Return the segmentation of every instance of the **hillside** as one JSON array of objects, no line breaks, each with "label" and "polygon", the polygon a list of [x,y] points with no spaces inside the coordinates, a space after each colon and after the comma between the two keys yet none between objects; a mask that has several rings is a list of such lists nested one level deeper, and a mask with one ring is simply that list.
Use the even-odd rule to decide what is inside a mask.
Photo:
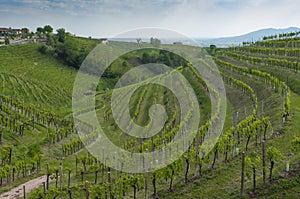
[{"label": "hillside", "polygon": [[218,46],[219,47],[235,46],[242,45],[243,42],[254,42],[262,40],[264,36],[274,35],[283,34],[281,33],[299,32],[300,28],[296,27],[290,27],[288,28],[277,29],[275,28],[270,28],[262,29],[245,34],[236,36],[228,37],[217,38],[207,39],[202,39],[196,40],[203,46],[208,46],[213,44]]},{"label": "hillside", "polygon": [[[300,196],[299,167],[300,158],[299,137],[300,101],[299,54],[300,38],[287,38],[254,43],[248,46],[218,49],[209,56],[200,47],[181,45],[160,45],[161,49],[150,48],[150,44],[141,44],[143,48],[124,54],[112,62],[97,85],[93,85],[95,92],[94,112],[88,107],[82,107],[72,114],[72,95],[78,67],[71,57],[78,57],[91,50],[97,41],[83,38],[69,37],[69,41],[59,47],[71,46],[63,51],[67,53],[65,57],[55,55],[58,46],[46,46],[46,50],[41,52],[41,44],[37,43],[0,47],[1,102],[0,113],[1,162],[0,167],[0,192],[2,193],[21,183],[42,175],[46,178],[45,185],[27,194],[28,198],[85,198],[87,194],[93,198],[240,198],[242,193],[245,197],[296,198]],[[111,142],[132,154],[157,150],[165,151],[164,156],[152,160],[149,164],[154,167],[156,162],[178,153],[178,149],[163,150],[176,138],[176,131],[181,130],[180,142],[189,139],[190,145],[185,153],[169,165],[153,172],[135,174],[118,171],[115,161],[118,151],[102,148],[95,157],[86,147],[99,146],[99,128],[93,126],[91,118],[95,116]],[[133,128],[134,124],[150,127],[152,123],[150,109],[155,103],[165,107],[167,118],[161,131],[151,138],[138,138],[124,133],[115,121],[123,118],[126,128]],[[137,83],[133,81],[123,82],[125,86],[119,88],[118,99],[123,100],[134,88],[139,87],[131,94],[129,106],[130,122],[126,120],[126,110],[122,105],[116,119],[112,111],[113,88],[119,79],[130,70],[135,70],[135,76],[150,84]],[[168,50],[174,50],[197,57],[197,65],[207,69],[214,75],[220,74],[224,82],[227,101],[208,83],[192,65]],[[211,133],[209,129],[221,124],[222,110],[226,115],[222,136],[216,139],[216,145],[205,155],[201,146]],[[153,83],[157,78],[170,83],[171,87],[179,87],[187,99],[188,110],[183,113],[176,95],[165,86]],[[88,82],[98,73],[96,65],[106,59],[97,56],[94,50],[88,59],[94,63],[85,69],[82,77]],[[136,49],[136,43],[112,41],[109,45],[99,45],[99,49],[114,49],[120,53],[127,49]],[[172,68],[166,73],[151,68],[145,73],[140,73],[137,66],[153,62],[167,65]],[[181,73],[190,84],[195,93],[196,103],[187,91],[187,87],[180,87],[179,79],[173,79],[173,73]],[[196,122],[195,138],[186,137],[183,127],[191,125]],[[242,151],[245,151],[244,189],[241,194]],[[128,157],[132,166],[143,166],[138,160]],[[198,105],[200,112],[200,120],[195,120]],[[81,94],[83,101],[89,98],[89,94]],[[263,145],[265,149],[266,157],[262,157]],[[126,165],[128,160],[124,157],[117,157],[122,159]],[[286,162],[291,166],[286,172]],[[78,54],[81,45],[83,54]],[[214,68],[215,63],[220,73]],[[212,103],[217,104],[213,109]],[[147,133],[147,129],[140,133]],[[265,168],[263,164],[265,158]]]},{"label": "hillside", "polygon": [[[254,43],[251,47],[234,47],[226,49],[219,49],[214,59],[222,72],[230,76],[238,79],[251,86],[258,98],[258,117],[269,116],[272,126],[272,130],[267,136],[267,147],[275,147],[279,150],[281,155],[277,158],[272,179],[268,178],[266,183],[263,183],[263,168],[260,163],[251,162],[256,158],[261,156],[262,146],[259,140],[262,139],[259,131],[253,134],[252,142],[246,154],[251,160],[246,167],[246,171],[245,190],[244,194],[246,198],[297,198],[300,196],[299,167],[300,158],[299,153],[299,147],[293,149],[292,141],[297,135],[299,138],[299,94],[299,67],[297,59],[298,55],[297,43],[299,43],[299,38],[287,39]],[[206,171],[200,179],[195,178],[185,185],[180,182],[184,179],[179,179],[174,189],[175,191],[170,193],[160,192],[162,198],[240,198],[241,171],[242,165],[241,160],[242,158],[240,154],[237,158],[233,158],[227,162],[222,161],[223,157],[219,157],[219,166],[215,169],[211,169],[208,163]],[[277,88],[282,88],[281,82],[271,83],[268,74],[287,84],[291,90],[290,99],[290,108],[288,119],[281,120],[287,107],[284,102],[288,96]],[[232,97],[229,93],[228,99],[233,103],[239,100],[239,94]],[[253,168],[256,168],[256,188],[253,188]],[[268,177],[270,174],[270,163],[268,163],[266,168]],[[287,162],[289,165],[289,171],[285,170]],[[273,46],[273,50],[265,47],[268,45]],[[243,115],[244,110],[239,110],[238,113]],[[234,88],[227,88],[228,93]],[[249,109],[245,107],[245,112]],[[266,72],[263,74],[258,71]]]}]

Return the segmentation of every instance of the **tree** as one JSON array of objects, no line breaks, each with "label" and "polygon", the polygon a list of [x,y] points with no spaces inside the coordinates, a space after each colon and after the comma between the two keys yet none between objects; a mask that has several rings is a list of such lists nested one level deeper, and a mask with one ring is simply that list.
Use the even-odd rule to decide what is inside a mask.
[{"label": "tree", "polygon": [[66,37],[66,33],[64,28],[61,28],[56,30],[57,32],[58,41],[64,43]]},{"label": "tree", "polygon": [[275,163],[275,161],[279,160],[283,158],[283,156],[280,151],[280,150],[275,147],[272,147],[272,146],[267,149],[267,159],[269,159],[270,163],[270,168],[269,168],[270,170],[269,181],[272,181],[272,174]]},{"label": "tree", "polygon": [[29,33],[29,29],[27,28],[22,28],[22,33],[26,33],[25,34]]},{"label": "tree", "polygon": [[41,27],[37,27],[36,32],[37,33],[40,38],[41,36],[44,32],[45,32],[43,28]]},{"label": "tree", "polygon": [[7,38],[5,38],[5,45],[9,45],[10,43],[9,39]]},{"label": "tree", "polygon": [[159,39],[151,37],[150,40],[151,45],[153,45],[155,47],[159,47],[161,43],[161,41]]},{"label": "tree", "polygon": [[46,45],[43,45],[39,47],[38,50],[40,53],[45,54],[46,54],[47,50],[48,49]]},{"label": "tree", "polygon": [[26,38],[29,34],[29,29],[27,28],[22,28],[22,38]]},{"label": "tree", "polygon": [[55,45],[53,44],[55,43],[53,38],[52,35],[48,34],[46,35],[47,39],[47,45],[51,46]]},{"label": "tree", "polygon": [[28,35],[29,38],[32,38],[34,36],[34,32],[30,32]]},{"label": "tree", "polygon": [[210,52],[209,50],[210,55],[213,55],[214,57],[216,50],[216,45],[210,45]]},{"label": "tree", "polygon": [[142,55],[142,61],[145,65],[146,64],[151,62],[151,57],[148,52],[144,52]]},{"label": "tree", "polygon": [[53,28],[49,25],[45,25],[43,29],[46,34],[49,34],[53,32]]}]

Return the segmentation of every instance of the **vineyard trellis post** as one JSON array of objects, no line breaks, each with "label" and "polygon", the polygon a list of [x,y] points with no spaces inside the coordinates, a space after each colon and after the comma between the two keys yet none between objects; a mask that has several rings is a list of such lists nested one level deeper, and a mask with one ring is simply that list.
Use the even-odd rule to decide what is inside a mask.
[{"label": "vineyard trellis post", "polygon": [[78,158],[76,154],[75,156],[75,173],[76,177],[78,173]]},{"label": "vineyard trellis post", "polygon": [[85,185],[86,199],[89,199],[89,193],[88,184],[88,180],[87,182],[86,180]]},{"label": "vineyard trellis post", "polygon": [[263,118],[264,112],[264,100],[262,98],[261,105],[261,118]]},{"label": "vineyard trellis post", "polygon": [[46,197],[47,192],[46,187],[46,182],[43,182],[43,188],[44,196]]},{"label": "vineyard trellis post", "polygon": [[148,163],[149,165],[148,160],[148,149],[146,149],[146,153],[145,168],[145,172],[146,170],[145,175],[145,199],[148,199],[148,182],[149,172],[147,171],[149,171],[148,167],[149,167]]},{"label": "vineyard trellis post", "polygon": [[60,162],[60,167],[59,165],[60,171],[60,190],[62,190],[63,186],[63,170],[62,159]]},{"label": "vineyard trellis post", "polygon": [[241,179],[241,197],[245,196],[244,195],[244,189],[245,175],[245,151],[243,151],[242,154],[242,164]]},{"label": "vineyard trellis post", "polygon": [[265,185],[266,181],[266,146],[265,146],[266,144],[264,139],[262,142],[262,159],[263,173],[263,182]]},{"label": "vineyard trellis post", "polygon": [[[237,132],[237,126],[238,114],[238,110],[234,115],[234,135],[233,136],[234,140],[237,140],[237,134],[236,136]],[[232,158],[234,158],[235,154],[235,150],[236,144],[233,144],[232,151]]]},{"label": "vineyard trellis post", "polygon": [[23,187],[23,198],[26,199],[26,188],[24,184]]}]

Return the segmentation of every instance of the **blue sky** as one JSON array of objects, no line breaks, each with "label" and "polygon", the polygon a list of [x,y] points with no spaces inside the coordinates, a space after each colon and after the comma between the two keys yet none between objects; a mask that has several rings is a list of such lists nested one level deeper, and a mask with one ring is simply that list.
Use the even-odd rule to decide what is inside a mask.
[{"label": "blue sky", "polygon": [[27,27],[35,31],[36,27],[48,24],[52,25],[55,29],[63,27],[68,31],[82,36],[105,37],[111,37],[125,31],[145,27],[153,27],[164,28],[176,31],[191,37],[215,37],[239,35],[258,29],[271,27],[282,28],[293,26],[300,27],[300,4],[298,0],[86,0],[64,0],[60,1],[56,0],[0,0],[0,27]]}]

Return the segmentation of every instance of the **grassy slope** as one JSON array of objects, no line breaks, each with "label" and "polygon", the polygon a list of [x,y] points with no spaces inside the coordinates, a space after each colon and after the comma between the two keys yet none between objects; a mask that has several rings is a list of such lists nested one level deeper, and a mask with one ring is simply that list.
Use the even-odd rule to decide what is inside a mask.
[{"label": "grassy slope", "polygon": [[[28,85],[35,84],[39,87],[49,87],[49,92],[44,92],[45,96],[49,97],[56,96],[57,93],[51,92],[50,89],[60,90],[66,97],[71,96],[73,83],[76,76],[76,71],[73,69],[64,65],[59,61],[47,55],[43,55],[38,52],[39,44],[25,44],[27,45],[14,46],[10,46],[0,49],[3,53],[1,59],[1,70],[4,75],[9,74],[14,74],[17,78],[21,78],[28,82]],[[36,145],[37,146],[43,145],[42,150],[44,155],[43,160],[42,167],[45,168],[47,162],[51,168],[57,167],[59,163],[56,158],[61,156],[61,144],[66,141],[73,139],[75,135],[67,138],[60,142],[49,146],[45,141],[46,132],[44,126],[37,126],[37,130],[34,132],[26,132],[24,138],[14,137],[18,141],[12,140],[12,137],[5,134],[4,138],[6,144],[13,143],[15,144],[14,153],[17,154],[13,157],[19,158],[31,148]],[[25,102],[35,103],[43,108],[53,107],[54,104],[45,102],[42,105],[40,100],[43,96],[37,97],[33,100],[32,98],[25,99],[25,95],[30,92],[35,95],[37,91],[33,89],[29,89],[15,97],[18,99],[24,99]],[[55,101],[59,106],[55,112],[64,114],[68,113],[71,109],[69,102],[61,103],[61,101]],[[71,168],[74,172],[75,160],[73,155],[65,158],[64,163],[64,168]],[[9,95],[15,94],[15,90],[11,89],[12,90],[7,89],[7,84],[3,86],[4,94]],[[197,97],[201,97],[201,104],[202,108],[205,108],[205,104],[210,101],[204,96],[200,96],[200,92]],[[114,46],[120,44],[125,46],[130,49],[135,45],[131,43],[122,43],[114,42]],[[100,83],[100,88],[104,89],[107,87],[111,87],[110,83],[105,84]],[[107,125],[111,135],[119,135],[118,131],[115,132]],[[203,118],[208,114],[209,110],[204,110]],[[18,88],[19,85],[12,85],[15,83],[11,83],[11,88]],[[80,182],[79,176],[78,178],[74,179],[73,183]],[[86,150],[82,150],[78,155],[86,154]],[[117,136],[112,136],[112,140],[117,140]],[[163,102],[163,98],[159,96],[161,104]],[[10,186],[0,190],[1,192],[9,188]],[[32,141],[32,137],[36,137],[34,143]],[[142,106],[149,108],[147,103]],[[7,82],[9,79],[3,79],[3,82]],[[139,117],[139,120],[144,120],[144,117]],[[22,141],[26,144],[21,145]],[[88,180],[93,177],[87,177]]]},{"label": "grassy slope", "polygon": [[[65,66],[55,59],[38,53],[37,50],[38,44],[30,44],[18,47],[14,46],[4,47],[9,49],[0,48],[1,56],[0,68],[2,72],[15,74],[20,78],[38,82],[42,80],[46,84],[53,88],[63,88],[67,95],[71,94],[71,90],[76,74],[74,70]],[[219,167],[215,170],[211,170],[207,169],[203,178],[194,181],[186,186],[182,183],[182,177],[176,178],[176,192],[172,193],[165,193],[164,181],[159,184],[161,191],[162,198],[209,198],[239,197],[239,192],[240,158],[238,157],[226,164],[218,162]],[[292,94],[292,114],[291,121],[288,122],[284,129],[286,133],[281,137],[271,140],[268,144],[276,146],[282,150],[284,154],[288,152],[289,140],[298,133],[294,129],[299,129],[300,111],[297,107],[300,103],[300,99],[298,95]],[[260,86],[261,84],[249,79],[242,78],[243,81],[254,87],[259,98],[266,100],[265,108],[266,114],[270,115],[275,118],[278,115],[273,115],[273,111],[277,108],[280,103],[280,98],[268,90],[267,92]],[[236,111],[243,112],[244,106],[248,100],[240,94],[241,92],[227,86],[229,102],[227,113],[226,128],[232,125],[232,112]],[[60,147],[60,143],[50,146],[45,146],[43,150],[48,155],[44,157],[45,161],[50,163],[51,166],[58,165],[58,162],[54,158],[61,155]],[[74,168],[74,155],[67,157],[64,161],[64,167]],[[31,146],[30,137],[38,135],[32,131],[22,142],[27,139],[28,146],[24,145],[23,150]],[[35,142],[42,142],[45,132],[41,126],[41,133]],[[284,161],[275,166],[276,170],[284,169]],[[299,192],[298,187],[290,187],[287,189],[294,193]],[[66,102],[64,110],[57,111],[65,113],[71,110]],[[271,188],[273,194],[285,194],[277,190]],[[292,162],[299,162],[299,157],[293,157]],[[246,184],[249,189],[252,183],[249,179]],[[91,174],[86,178],[91,182],[93,178]],[[279,121],[274,120],[275,131]],[[113,139],[116,140],[119,133],[114,133]],[[266,191],[261,191],[261,196],[268,194]],[[79,182],[81,178],[77,177],[73,182]],[[6,94],[12,95],[9,90],[4,90]],[[78,154],[86,154],[85,149]],[[279,184],[279,187],[281,182],[277,182],[273,185]],[[5,139],[11,139],[8,135]],[[280,176],[277,171],[276,176]],[[112,85],[105,85],[105,86],[109,87]],[[238,116],[242,117],[243,113]],[[29,48],[30,50],[24,54]],[[21,94],[18,98],[22,98]],[[262,180],[258,177],[258,181]]]},{"label": "grassy slope", "polygon": [[[201,100],[200,106],[202,109],[201,113],[203,114],[203,118],[208,118],[206,117],[209,115],[210,109],[206,107],[207,103],[211,100],[208,99],[207,95],[203,95],[204,91],[200,88],[198,91],[197,95],[199,99],[200,102]],[[113,123],[112,124],[113,121],[111,117],[110,119],[103,127],[110,132],[110,135],[113,142],[118,143],[118,139],[120,134],[120,130],[119,129],[115,129],[112,127]],[[53,161],[53,157],[62,155],[61,154],[60,149],[60,145],[55,143],[54,147],[51,146],[44,149],[47,151],[49,157],[45,157],[48,163]],[[74,155],[73,155],[66,157],[63,162],[65,168],[70,168],[74,171],[75,161]],[[97,111],[98,116],[101,122],[103,113],[108,107],[109,109],[109,101],[100,102],[103,103]],[[161,104],[164,101],[162,97],[160,97],[165,89],[160,89],[159,92],[158,100]],[[80,176],[76,176],[78,177],[72,177],[72,184],[74,184],[80,182]],[[93,174],[85,176],[85,180],[93,181]],[[145,118],[139,115],[138,120],[142,123],[144,123]],[[78,153],[78,156],[84,155],[87,153],[86,150],[82,150],[82,151]],[[149,104],[153,102],[149,102],[144,105],[143,106],[144,102],[143,100],[142,106],[148,108],[149,108]],[[104,95],[100,94],[97,96],[99,97],[99,101],[103,100]],[[134,96],[133,98],[136,102],[139,98]],[[54,162],[50,165],[54,166],[58,162],[54,163]],[[149,98],[149,94],[148,94],[144,97]],[[169,98],[172,98],[172,95],[169,94]],[[123,137],[121,137],[123,142]],[[73,171],[72,175],[74,174],[74,172]],[[81,169],[81,165],[80,163],[80,167]]]},{"label": "grassy slope", "polygon": [[[39,44],[33,43],[29,44],[10,46],[5,46],[0,48],[0,72],[3,76],[8,74],[12,74],[19,80],[20,84],[15,81],[8,81],[8,78],[3,84],[2,93],[13,97],[26,103],[36,104],[43,109],[48,109],[60,113],[64,113],[69,112],[71,103],[71,97],[73,82],[76,76],[76,71],[70,67],[67,67],[54,58],[49,56],[40,54],[38,51]],[[22,85],[25,90],[24,92],[14,92],[14,89],[6,89],[8,83],[12,83],[11,88],[14,87],[19,90]],[[47,101],[44,99],[46,98],[50,99]],[[37,98],[33,98],[34,94]],[[57,103],[57,107],[53,105]]]}]

